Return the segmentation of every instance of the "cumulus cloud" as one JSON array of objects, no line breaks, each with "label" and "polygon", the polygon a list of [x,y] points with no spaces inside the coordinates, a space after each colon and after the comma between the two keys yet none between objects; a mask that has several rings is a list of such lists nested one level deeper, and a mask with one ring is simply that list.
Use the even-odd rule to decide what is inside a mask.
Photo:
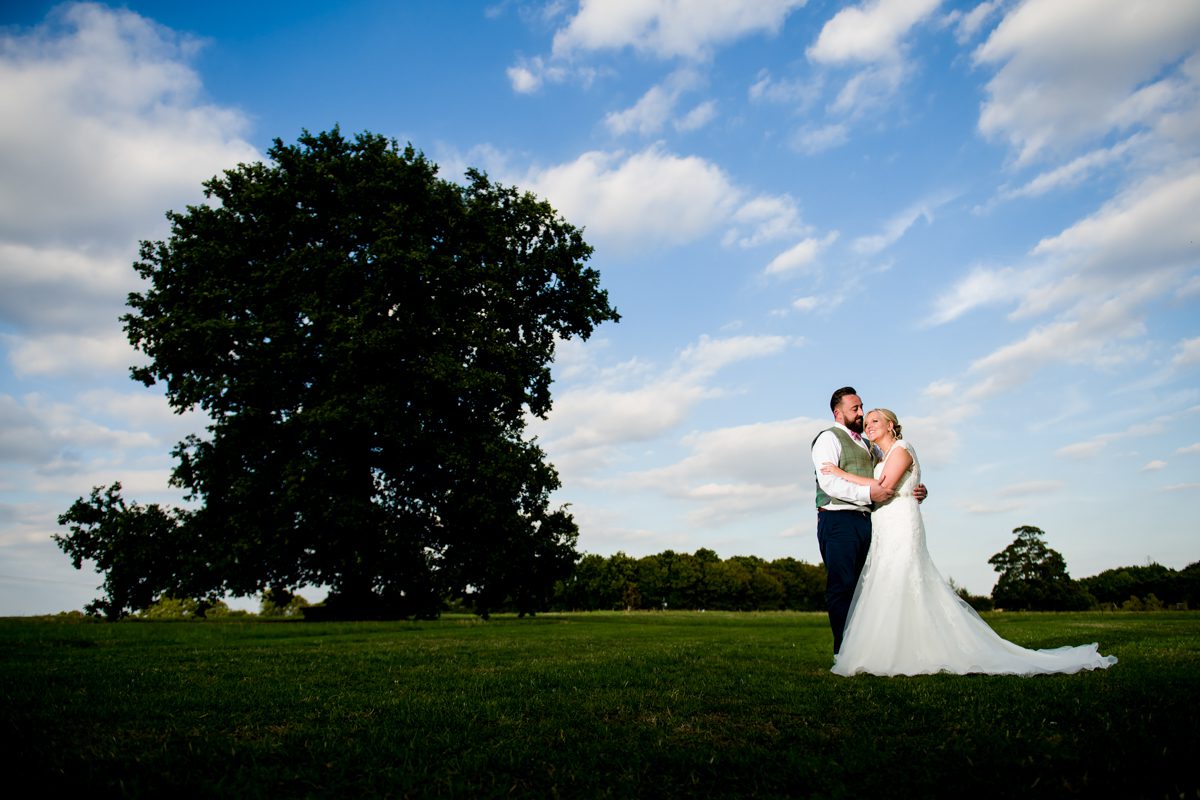
[{"label": "cumulus cloud", "polygon": [[3,335],[0,340],[8,345],[9,362],[14,374],[21,377],[37,375],[49,376],[69,374],[77,376],[82,373],[115,375],[123,373],[128,367],[144,363],[145,359],[138,354],[119,330],[83,334],[55,333],[32,336]]},{"label": "cumulus cloud", "polygon": [[705,127],[716,118],[718,106],[716,100],[709,100],[698,104],[673,123],[677,131],[684,132],[694,131]]},{"label": "cumulus cloud", "polygon": [[0,37],[0,171],[6,178],[0,185],[0,317],[17,332],[6,339],[10,361],[21,374],[65,374],[99,365],[125,370],[131,352],[114,345],[126,295],[137,283],[130,265],[136,255],[136,240],[165,234],[164,211],[202,199],[200,182],[237,163],[258,159],[258,152],[241,137],[247,122],[238,111],[205,103],[199,79],[187,63],[202,45],[130,12],[89,4],[60,5],[45,23],[27,31],[6,30]]},{"label": "cumulus cloud", "polygon": [[[1143,359],[1147,353],[1145,316],[1150,303],[1177,291],[1184,278],[1195,266],[1195,243],[1200,237],[1200,222],[1191,211],[1200,201],[1200,161],[1192,160],[1176,164],[1171,170],[1135,181],[1091,214],[1054,235],[1044,238],[1031,251],[1027,268],[976,269],[936,300],[931,320],[935,324],[948,321],[985,304],[1017,302],[1011,317],[1016,320],[1057,312],[1057,318],[1037,324],[1023,336],[974,361],[969,371],[978,381],[966,394],[979,398],[1023,384],[1037,369],[1053,363],[1084,364],[1103,370]],[[1186,366],[1189,350],[1184,347],[1175,366]]]},{"label": "cumulus cloud", "polygon": [[1084,154],[1063,165],[1039,174],[1021,186],[1003,190],[998,199],[1003,200],[1036,197],[1055,191],[1076,186],[1084,182],[1094,174],[1122,161],[1129,151],[1145,141],[1147,136],[1140,134],[1128,138],[1111,147],[1094,150]]},{"label": "cumulus cloud", "polygon": [[531,420],[531,429],[545,441],[553,463],[579,468],[580,473],[607,462],[619,448],[629,443],[649,441],[663,435],[679,424],[698,402],[722,393],[711,381],[722,369],[746,360],[771,357],[793,344],[793,340],[779,336],[738,336],[719,338],[703,336],[678,353],[673,363],[662,369],[639,362],[628,362],[610,370],[575,370],[585,379],[567,386],[556,394],[554,408],[547,421]]},{"label": "cumulus cloud", "polygon": [[[656,144],[632,154],[621,151],[590,151],[568,163],[530,170],[518,183],[549,199],[564,216],[587,229],[589,240],[601,241],[623,253],[655,247],[682,245],[722,231],[722,243],[747,248],[806,235],[810,229],[803,224],[796,201],[788,195],[752,195],[735,184],[717,164],[696,156],[682,156],[668,152],[662,144]],[[824,246],[837,237],[835,232],[824,237],[818,245]]]},{"label": "cumulus cloud", "polygon": [[952,10],[946,17],[946,23],[954,27],[956,40],[960,45],[965,44],[975,37],[990,20],[995,15],[1001,11],[1003,6],[1003,0],[986,0],[968,11]]},{"label": "cumulus cloud", "polygon": [[973,55],[975,62],[998,70],[987,86],[987,98],[980,114],[979,129],[986,136],[1008,142],[1021,164],[1112,132],[1155,123],[1160,116],[1174,110],[1174,98],[1181,89],[1177,64],[1200,43],[1200,5],[1188,0],[1165,0],[1151,4],[1133,4],[1119,0],[1097,0],[1087,3],[1069,3],[1058,0],[1029,0],[1010,11]]},{"label": "cumulus cloud", "polygon": [[[168,233],[164,212],[203,201],[201,182],[224,170],[262,157],[245,139],[248,122],[240,111],[210,102],[191,63],[205,43],[163,27],[130,11],[86,3],[58,5],[41,25],[0,29],[0,229],[0,340],[8,384],[0,399],[0,483],[19,511],[0,536],[4,542],[48,546],[56,515],[28,513],[25,509],[66,506],[70,499],[118,479],[139,501],[148,493],[176,503],[181,492],[168,488],[169,449],[179,438],[204,426],[195,415],[173,415],[161,394],[132,387],[126,368],[139,360],[123,334],[119,320],[129,291],[139,288],[133,268],[139,239],[160,239]],[[129,391],[85,389],[111,380]]]},{"label": "cumulus cloud", "polygon": [[1095,277],[1102,275],[1122,277],[1134,273],[1156,272],[1194,266],[1196,258],[1196,242],[1200,240],[1200,216],[1192,212],[1200,205],[1200,160],[1178,164],[1168,172],[1145,179],[1122,192],[1095,213],[1081,220],[1060,233],[1038,242],[1032,255],[1050,257],[1063,265],[1086,272]]},{"label": "cumulus cloud", "polygon": [[1167,466],[1167,462],[1160,460],[1152,460],[1146,463],[1140,470],[1144,472],[1150,472],[1162,470]]},{"label": "cumulus cloud", "polygon": [[1142,360],[1145,350],[1132,341],[1145,333],[1145,325],[1136,314],[1138,298],[1114,297],[1080,315],[1037,326],[1020,340],[1003,346],[972,363],[968,371],[981,378],[967,393],[968,398],[979,399],[1017,386],[1028,380],[1036,369],[1055,363],[1082,364],[1101,369],[1107,369]]},{"label": "cumulus cloud", "polygon": [[1031,274],[1006,267],[995,269],[977,266],[956,283],[934,298],[932,313],[926,318],[925,325],[940,325],[954,320],[979,307],[1013,302],[1024,294],[1032,278]]},{"label": "cumulus cloud", "polygon": [[940,4],[940,0],[874,0],[868,3],[841,9],[823,28],[816,42],[806,52],[812,61],[824,63],[843,63],[850,62],[865,63],[892,60],[896,58],[903,38],[916,25],[931,15]]},{"label": "cumulus cloud", "polygon": [[852,120],[874,112],[886,109],[905,81],[910,69],[906,62],[896,61],[867,67],[862,69],[846,81],[831,105],[831,111]]},{"label": "cumulus cloud", "polygon": [[1178,342],[1177,351],[1172,360],[1172,366],[1179,368],[1189,368],[1200,363],[1200,337],[1196,337]]},{"label": "cumulus cloud", "polygon": [[650,245],[675,245],[691,241],[714,230],[732,215],[741,193],[718,166],[699,157],[670,154],[659,144],[645,150],[629,155],[618,152],[589,151],[572,162],[531,172],[523,183],[547,198],[565,217],[585,226],[591,235],[624,249]]},{"label": "cumulus cloud", "polygon": [[677,116],[675,111],[682,96],[700,85],[701,79],[693,70],[685,69],[674,72],[662,83],[652,87],[630,108],[605,115],[605,124],[611,132],[617,135],[632,133],[651,135],[659,132],[670,123],[678,130],[694,130],[708,123],[714,117],[716,105],[713,100],[701,103],[682,116]]},{"label": "cumulus cloud", "polygon": [[640,0],[636,2],[611,2],[607,0],[581,0],[578,12],[554,35],[553,54],[562,58],[581,51],[630,48],[661,58],[704,58],[716,47],[750,35],[776,33],[789,13],[805,4],[806,0],[729,0],[717,3],[682,3],[675,0]]},{"label": "cumulus cloud", "polygon": [[760,513],[795,505],[812,492],[810,485],[812,469],[808,455],[812,439],[829,424],[826,420],[801,418],[738,426],[690,434],[681,441],[689,454],[670,466],[627,475],[627,484],[690,501],[689,522],[698,525],[716,525],[750,509]]},{"label": "cumulus cloud", "polygon": [[200,180],[241,161],[258,159],[257,151],[241,138],[247,122],[239,112],[203,102],[199,79],[187,63],[201,45],[130,12],[89,4],[58,6],[47,23],[24,33],[0,33],[0,108],[5,109],[0,126],[0,170],[6,177],[0,188],[0,238],[35,244],[60,243],[64,235],[94,244],[126,245],[143,232],[147,221],[157,221],[153,229],[161,229],[163,212],[182,199],[197,200]]}]

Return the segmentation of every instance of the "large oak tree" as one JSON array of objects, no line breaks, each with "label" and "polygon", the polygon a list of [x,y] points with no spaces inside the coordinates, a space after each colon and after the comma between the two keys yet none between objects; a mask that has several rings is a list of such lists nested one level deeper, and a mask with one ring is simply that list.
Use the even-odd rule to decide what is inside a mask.
[{"label": "large oak tree", "polygon": [[[549,507],[559,477],[541,449],[524,435],[527,415],[544,417],[551,408],[551,367],[557,338],[588,337],[599,323],[619,319],[588,260],[592,248],[547,202],[469,170],[465,186],[441,179],[423,155],[371,133],[348,140],[336,129],[270,148],[270,163],[241,164],[204,184],[209,203],[167,214],[172,228],[167,241],[143,242],[135,268],[149,288],[130,295],[124,322],[130,341],[150,359],[131,374],[147,386],[161,382],[174,409],[202,408],[211,419],[205,436],[191,436],[176,447],[173,478],[197,503],[158,535],[172,569],[155,587],[169,593],[186,582],[188,592],[248,594],[314,585],[331,586],[329,605],[349,615],[434,615],[444,597],[465,593],[483,614],[506,603],[531,611],[575,561],[576,525],[565,507]],[[59,520],[73,531],[59,543],[79,561],[104,516],[86,512],[102,495],[93,492]]]}]

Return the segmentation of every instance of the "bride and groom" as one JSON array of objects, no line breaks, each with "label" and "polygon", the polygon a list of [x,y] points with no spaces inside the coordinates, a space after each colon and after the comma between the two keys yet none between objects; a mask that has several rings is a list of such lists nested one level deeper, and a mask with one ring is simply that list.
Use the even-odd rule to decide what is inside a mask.
[{"label": "bride and groom", "polygon": [[818,434],[811,447],[817,482],[818,542],[827,573],[826,601],[834,640],[835,674],[911,675],[944,672],[956,673],[1019,674],[1069,673],[1112,666],[1118,659],[1099,655],[1097,644],[1033,651],[1004,640],[941,578],[926,548],[924,525],[919,506],[926,494],[915,449],[902,438],[902,425],[888,409],[876,409],[864,416],[862,402],[854,388],[846,386],[834,392],[830,404],[836,424]]}]

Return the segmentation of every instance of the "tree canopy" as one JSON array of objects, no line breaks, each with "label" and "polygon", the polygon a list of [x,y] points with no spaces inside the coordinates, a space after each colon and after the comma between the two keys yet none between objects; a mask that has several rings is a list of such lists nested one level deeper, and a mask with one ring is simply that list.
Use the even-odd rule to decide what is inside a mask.
[{"label": "tree canopy", "polygon": [[1033,526],[1022,526],[1012,530],[1017,536],[1013,543],[990,558],[989,562],[1000,575],[993,590],[992,597],[997,607],[1016,610],[1086,610],[1094,604],[1091,597],[1069,576],[1065,559],[1060,553],[1048,547],[1043,540],[1045,532]]},{"label": "tree canopy", "polygon": [[[532,607],[575,562],[576,525],[565,507],[550,508],[549,495],[560,486],[557,472],[525,432],[527,415],[544,417],[551,408],[551,366],[558,338],[588,338],[598,324],[619,319],[588,260],[593,249],[547,202],[469,170],[465,186],[437,178],[437,167],[413,149],[365,132],[349,141],[336,129],[270,148],[270,163],[242,164],[203,184],[210,202],[167,214],[171,228],[167,241],[143,242],[135,269],[149,287],[128,297],[131,311],[122,318],[130,341],[150,359],[131,374],[147,386],[162,382],[171,405],[180,412],[198,407],[210,416],[206,436],[191,436],[176,446],[173,479],[197,503],[168,538],[185,547],[170,559],[174,571],[140,576],[153,590],[247,594],[269,589],[283,594],[303,585],[329,585],[330,603],[353,615],[430,615],[446,595],[468,594],[483,613],[508,598]],[[90,505],[120,503],[112,496],[95,493],[59,519],[73,531],[59,542],[78,559],[95,557],[86,544],[112,537]],[[142,595],[109,600],[137,606]]]}]

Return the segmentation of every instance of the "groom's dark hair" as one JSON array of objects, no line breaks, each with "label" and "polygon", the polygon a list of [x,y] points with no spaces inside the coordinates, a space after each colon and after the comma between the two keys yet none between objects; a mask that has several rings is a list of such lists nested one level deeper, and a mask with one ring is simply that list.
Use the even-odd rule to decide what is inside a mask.
[{"label": "groom's dark hair", "polygon": [[831,398],[830,404],[831,412],[835,412],[842,398],[847,395],[857,395],[857,391],[853,387],[845,386],[835,391]]}]

